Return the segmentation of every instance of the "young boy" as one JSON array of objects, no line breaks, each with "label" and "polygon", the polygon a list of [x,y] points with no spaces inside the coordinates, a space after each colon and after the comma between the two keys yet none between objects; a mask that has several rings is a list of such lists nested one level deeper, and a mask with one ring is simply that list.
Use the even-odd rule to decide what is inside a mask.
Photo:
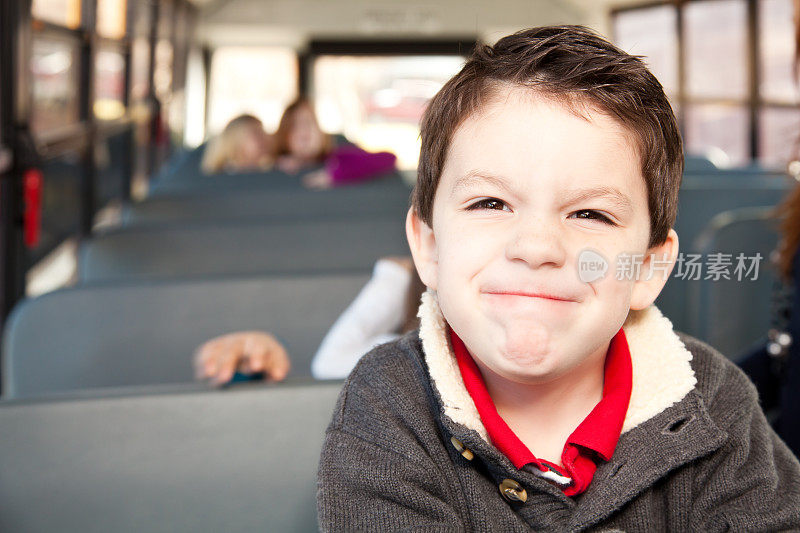
[{"label": "young boy", "polygon": [[322,530],[499,531],[613,529],[629,531],[770,531],[800,528],[800,465],[767,425],[750,382],[731,363],[708,346],[676,333],[653,304],[678,254],[678,238],[672,229],[683,165],[682,144],[672,111],[660,85],[640,60],[621,51],[584,27],[539,27],[508,36],[492,47],[481,47],[432,100],[423,119],[419,177],[406,227],[417,271],[428,288],[420,307],[420,331],[367,353],[348,378],[328,430],[319,469],[318,510]]}]

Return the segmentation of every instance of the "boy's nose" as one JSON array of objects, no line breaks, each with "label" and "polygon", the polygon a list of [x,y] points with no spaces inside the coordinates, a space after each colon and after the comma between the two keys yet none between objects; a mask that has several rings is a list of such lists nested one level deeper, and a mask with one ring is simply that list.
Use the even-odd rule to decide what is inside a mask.
[{"label": "boy's nose", "polygon": [[517,229],[510,234],[508,243],[506,247],[506,257],[512,261],[523,261],[533,268],[549,265],[556,267],[560,267],[564,265],[567,253],[563,245],[563,240],[557,228],[557,222],[550,222],[540,219],[525,222],[518,225]]}]

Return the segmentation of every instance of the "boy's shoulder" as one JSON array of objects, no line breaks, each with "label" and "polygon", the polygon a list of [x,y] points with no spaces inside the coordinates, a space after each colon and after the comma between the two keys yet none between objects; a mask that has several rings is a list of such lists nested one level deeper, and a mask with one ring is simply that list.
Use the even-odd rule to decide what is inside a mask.
[{"label": "boy's shoulder", "polygon": [[710,345],[700,340],[682,332],[675,332],[692,355],[691,365],[697,380],[695,388],[710,416],[721,427],[726,427],[731,419],[741,414],[742,409],[760,409],[758,402],[758,395],[755,387],[750,380],[735,363]]},{"label": "boy's shoulder", "polygon": [[404,335],[393,341],[378,345],[362,356],[346,380],[345,387],[358,390],[373,389],[383,393],[400,392],[420,380],[424,380],[427,375],[427,371],[422,343],[416,330]]},{"label": "boy's shoulder", "polygon": [[421,343],[417,332],[413,331],[394,341],[377,346],[361,358],[346,380],[335,408],[329,430],[338,430],[351,433],[365,440],[389,437],[388,433],[426,431],[434,429],[436,422],[436,415],[431,399],[433,395]]}]

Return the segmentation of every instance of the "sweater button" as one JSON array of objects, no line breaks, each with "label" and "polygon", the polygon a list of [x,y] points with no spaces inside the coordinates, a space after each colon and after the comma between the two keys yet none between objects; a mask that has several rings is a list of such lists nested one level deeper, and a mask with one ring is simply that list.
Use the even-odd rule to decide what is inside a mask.
[{"label": "sweater button", "polygon": [[462,442],[455,437],[451,437],[451,443],[458,452],[466,459],[470,461],[473,460],[474,456],[473,452],[464,446]]},{"label": "sweater button", "polygon": [[519,483],[511,479],[504,479],[499,485],[500,494],[508,501],[513,502],[526,502],[527,498],[527,492]]}]

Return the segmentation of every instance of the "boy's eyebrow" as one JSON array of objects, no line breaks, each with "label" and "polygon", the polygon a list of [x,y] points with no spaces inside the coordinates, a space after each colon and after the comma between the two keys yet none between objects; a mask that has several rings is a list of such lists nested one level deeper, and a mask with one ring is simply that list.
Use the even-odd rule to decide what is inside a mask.
[{"label": "boy's eyebrow", "polygon": [[470,186],[471,185],[481,183],[493,185],[507,192],[512,193],[508,183],[503,178],[496,176],[484,171],[475,170],[471,170],[455,180],[451,189],[451,197],[453,196],[461,190]]},{"label": "boy's eyebrow", "polygon": [[[625,194],[617,188],[606,186],[601,186],[588,189],[582,189],[574,191],[567,191],[565,204],[573,204],[596,198],[604,198],[609,200],[618,208],[631,211],[633,206],[631,199]],[[459,191],[474,184],[487,183],[497,187],[509,193],[514,193],[506,180],[500,177],[484,171],[472,170],[462,176],[456,179],[451,189],[451,197],[456,195]]]},{"label": "boy's eyebrow", "polygon": [[602,186],[594,188],[581,190],[566,194],[566,204],[572,204],[596,198],[604,198],[609,200],[619,208],[628,210],[632,210],[632,202],[630,198],[618,189],[606,186]]}]

